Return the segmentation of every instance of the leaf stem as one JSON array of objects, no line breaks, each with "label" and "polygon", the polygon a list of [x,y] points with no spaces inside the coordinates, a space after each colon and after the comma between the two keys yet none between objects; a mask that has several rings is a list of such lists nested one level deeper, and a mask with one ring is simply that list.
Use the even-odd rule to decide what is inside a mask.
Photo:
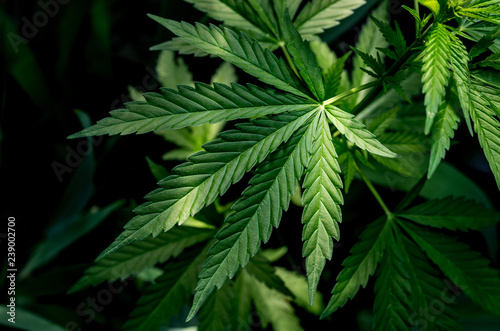
[{"label": "leaf stem", "polygon": [[356,165],[355,164],[356,170],[360,175],[365,183],[368,187],[379,204],[384,211],[388,218],[391,219],[393,218],[393,215],[381,197],[376,189],[371,182],[364,173],[359,167],[360,166]]},{"label": "leaf stem", "polygon": [[[421,29],[420,25],[421,23],[417,20],[415,20],[416,30],[416,37],[417,39],[420,38],[421,32],[420,28]],[[416,12],[418,17],[420,18],[420,16],[419,5],[418,0],[414,0],[414,8]]]},{"label": "leaf stem", "polygon": [[377,85],[379,83],[376,81],[372,81],[374,82],[367,83],[347,91],[342,93],[323,102],[323,105],[326,105],[334,103],[351,95],[372,87]]}]

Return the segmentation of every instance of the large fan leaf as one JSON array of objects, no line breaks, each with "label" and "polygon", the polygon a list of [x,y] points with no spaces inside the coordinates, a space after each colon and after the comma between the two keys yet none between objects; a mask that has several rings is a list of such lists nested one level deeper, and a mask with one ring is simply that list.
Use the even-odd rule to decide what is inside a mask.
[{"label": "large fan leaf", "polygon": [[189,216],[193,216],[205,206],[213,202],[217,196],[225,193],[231,184],[240,180],[244,174],[259,162],[263,160],[310,118],[314,111],[289,113],[272,118],[263,118],[255,120],[250,124],[244,124],[238,125],[238,129],[225,132],[218,135],[222,138],[204,145],[206,152],[197,153],[190,157],[188,162],[174,168],[175,175],[170,176],[159,182],[160,188],[145,196],[149,201],[134,210],[138,215],[125,225],[125,231],[98,257],[101,258],[122,247],[137,240],[141,240],[151,235],[156,236],[162,231],[167,231],[176,224],[182,224]]},{"label": "large fan leaf", "polygon": [[313,38],[314,36],[323,32],[324,30],[338,25],[340,20],[351,15],[355,9],[365,4],[365,0],[314,0],[307,3],[298,15],[294,23],[303,38],[308,40]]},{"label": "large fan leaf", "polygon": [[256,41],[251,39],[243,33],[238,34],[227,28],[222,29],[213,25],[208,26],[198,23],[194,26],[185,22],[178,22],[151,15],[152,18],[165,27],[184,40],[210,54],[218,56],[238,67],[262,81],[277,88],[303,97],[310,98],[307,94],[307,90],[285,62],[282,58],[278,59],[272,52],[267,49],[263,49],[261,45]]},{"label": "large fan leaf", "polygon": [[171,318],[178,315],[184,305],[188,303],[194,289],[196,282],[196,278],[206,257],[207,246],[204,250],[194,249],[180,255],[176,261],[168,263],[165,268],[163,275],[156,279],[154,284],[149,286],[142,297],[138,301],[136,307],[132,312],[127,322],[122,329],[127,330],[158,330],[161,324],[168,325]]},{"label": "large fan leaf", "polygon": [[69,290],[69,293],[78,291],[90,286],[95,286],[105,281],[111,282],[117,279],[123,279],[131,275],[135,275],[145,268],[154,266],[155,264],[164,262],[170,258],[178,255],[186,248],[207,239],[213,235],[214,231],[200,228],[182,227],[178,227],[166,233],[161,234],[155,238],[147,238],[146,240],[126,246],[98,261],[91,267],[85,271],[85,275]]},{"label": "large fan leaf", "polygon": [[314,95],[319,100],[324,100],[325,94],[325,88],[322,75],[322,71],[318,64],[317,60],[308,43],[303,41],[301,36],[292,22],[288,11],[286,11],[284,16],[283,25],[284,34],[286,46],[292,57],[293,61],[306,84]]},{"label": "large fan leaf", "polygon": [[457,230],[468,231],[469,229],[478,230],[494,225],[500,221],[500,213],[487,209],[482,205],[472,200],[467,200],[463,198],[458,198],[449,197],[439,200],[431,200],[419,205],[399,213],[400,216],[421,224],[438,228],[446,228],[452,230]]},{"label": "large fan leaf", "polygon": [[429,35],[425,48],[423,60],[423,74],[422,78],[423,88],[423,92],[425,95],[425,102],[427,117],[425,127],[426,135],[430,132],[435,116],[445,95],[451,73],[450,72],[450,34],[443,24],[436,23]]},{"label": "large fan leaf", "polygon": [[431,177],[437,168],[441,161],[445,156],[447,150],[449,150],[450,145],[450,141],[454,136],[454,132],[458,127],[458,123],[460,119],[455,112],[451,104],[447,102],[444,102],[436,116],[432,129],[432,143],[429,166],[428,177],[429,179]]},{"label": "large fan leaf", "polygon": [[495,315],[500,316],[500,274],[498,270],[489,267],[489,261],[481,256],[478,252],[471,250],[468,245],[459,242],[441,233],[436,233],[419,226],[404,222],[400,222],[404,229],[428,256],[443,272],[450,280],[462,290],[479,306]]},{"label": "large fan leaf", "polygon": [[175,129],[204,124],[245,118],[249,118],[309,108],[315,106],[302,99],[289,94],[278,93],[270,89],[266,90],[253,85],[243,86],[235,83],[231,86],[215,83],[214,87],[201,83],[196,83],[194,88],[186,86],[178,86],[178,92],[172,89],[162,88],[162,95],[155,93],[145,93],[146,102],[140,101],[125,104],[126,108],[109,112],[112,116],[101,120],[91,127],[70,136],[72,138],[108,134],[112,135],[117,134],[145,133],[152,131],[159,131],[169,129]]},{"label": "large fan leaf", "polygon": [[343,203],[343,197],[340,190],[343,185],[339,175],[340,170],[335,149],[332,142],[332,138],[326,118],[323,113],[317,125],[317,131],[315,135],[311,158],[307,167],[306,174],[303,185],[304,189],[302,200],[304,207],[302,219],[304,226],[302,237],[304,241],[303,254],[306,259],[306,267],[309,286],[309,299],[311,306],[314,301],[317,286],[326,261],[331,259],[333,251],[333,245],[332,238],[340,239],[338,223],[342,221],[342,215],[339,205]]},{"label": "large fan leaf", "polygon": [[197,311],[215,287],[220,288],[227,278],[232,278],[241,265],[243,267],[248,263],[249,259],[257,253],[262,242],[266,243],[270,237],[273,226],[278,227],[283,210],[288,208],[291,196],[296,189],[311,149],[312,132],[315,132],[314,121],[310,121],[295,133],[285,145],[271,155],[267,161],[260,165],[251,181],[249,187],[243,192],[242,197],[231,208],[235,211],[229,215],[225,221],[227,225],[216,234],[217,241],[209,250],[207,260],[203,267],[196,290],[193,306],[188,318],[192,318]]},{"label": "large fan leaf", "polygon": [[328,105],[325,107],[327,111],[326,114],[330,120],[340,132],[346,136],[346,138],[360,148],[369,152],[386,157],[397,157],[397,154],[393,153],[378,141],[372,133],[365,129],[365,126],[361,123],[354,119],[354,115],[351,114],[344,111],[339,108],[332,105]]},{"label": "large fan leaf", "polygon": [[390,239],[391,224],[385,218],[381,218],[369,225],[361,235],[360,240],[351,250],[351,255],[342,264],[344,268],[337,277],[337,282],[332,291],[332,296],[326,308],[321,317],[323,318],[333,313],[339,308],[343,307],[348,300],[353,298],[361,287],[366,287],[368,278],[374,274],[378,264],[382,259],[386,247]]},{"label": "large fan leaf", "polygon": [[[472,135],[472,127],[470,121],[470,93],[471,79],[469,69],[469,56],[465,45],[454,34],[450,34],[451,41],[450,48],[450,61],[451,69],[458,95],[461,107],[463,111],[466,122]],[[446,135],[448,137],[453,138],[453,136]],[[442,155],[444,156],[444,150]],[[457,117],[456,121],[458,121]]]}]

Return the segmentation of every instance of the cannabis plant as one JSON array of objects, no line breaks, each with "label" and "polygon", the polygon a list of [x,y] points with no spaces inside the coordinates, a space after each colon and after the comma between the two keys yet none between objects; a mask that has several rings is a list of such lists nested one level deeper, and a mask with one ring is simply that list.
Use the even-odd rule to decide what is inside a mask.
[{"label": "cannabis plant", "polygon": [[[434,200],[421,192],[426,183],[448,169],[443,160],[461,121],[476,135],[499,188],[500,184],[500,4],[495,0],[415,1],[412,7],[402,6],[414,19],[415,33],[400,28],[397,17],[390,21],[386,1],[373,11],[351,52],[337,56],[319,37],[365,3],[361,0],[186,0],[222,25],[180,22],[151,15],[153,19],[178,37],[152,48],[189,55],[218,57],[259,80],[261,84],[196,83],[144,94],[144,101],[127,102],[123,109],[111,111],[111,116],[70,137],[159,132],[215,123],[237,121],[159,181],[159,188],[145,196],[147,201],[133,211],[137,214],[72,290],[127,277],[164,262],[162,275],[145,291],[125,328],[154,330],[180,313],[181,307],[194,298],[187,321],[198,315],[201,330],[247,327],[253,301],[264,327],[270,322],[276,330],[300,329],[300,322],[293,315],[289,300],[307,301],[313,308],[326,261],[332,258],[334,240],[340,240],[341,206],[353,180],[362,180],[378,202],[384,214],[365,228],[338,276],[330,300],[320,317],[325,318],[344,306],[376,272],[373,328],[379,330],[402,329],[461,329],[453,305],[442,297],[443,279],[447,279],[484,310],[500,317],[500,276],[487,259],[453,237],[452,231],[478,230],[498,223],[500,214],[475,200],[451,195]],[[260,251],[289,208],[291,198],[301,196],[303,232],[302,237],[309,299],[305,300],[292,284],[289,271],[269,265],[285,253],[270,250]],[[389,208],[373,183],[409,191],[396,208]],[[218,201],[234,184],[249,177],[248,186],[229,209]],[[445,302],[433,316],[421,313],[435,310],[434,302]],[[400,181],[416,183],[412,188],[399,185]],[[214,210],[224,221],[213,220]],[[416,154],[424,161],[413,162]]]}]

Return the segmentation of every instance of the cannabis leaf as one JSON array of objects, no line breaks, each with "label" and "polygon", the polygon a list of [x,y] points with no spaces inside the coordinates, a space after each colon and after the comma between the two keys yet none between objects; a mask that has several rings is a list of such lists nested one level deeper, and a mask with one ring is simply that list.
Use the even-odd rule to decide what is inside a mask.
[{"label": "cannabis leaf", "polygon": [[240,266],[244,267],[248,262],[249,258],[255,255],[259,250],[261,241],[265,243],[269,240],[273,226],[278,227],[283,210],[287,210],[291,196],[296,189],[298,181],[301,177],[311,149],[312,132],[316,131],[314,121],[310,121],[293,134],[289,141],[257,168],[256,174],[250,182],[250,186],[243,192],[242,197],[232,207],[233,211],[224,222],[228,225],[216,234],[217,241],[209,250],[207,260],[200,274],[192,309],[187,319],[191,319],[215,287],[220,288],[226,279],[232,277]]},{"label": "cannabis leaf", "polygon": [[343,197],[341,192],[342,182],[339,175],[340,169],[326,118],[324,115],[318,118],[317,131],[315,135],[312,150],[303,185],[304,189],[302,201],[304,208],[302,219],[304,226],[302,238],[304,241],[303,255],[306,259],[306,267],[309,286],[309,301],[311,305],[314,301],[317,286],[323,269],[325,265],[325,259],[331,259],[333,251],[333,243],[331,238],[338,240],[340,236],[338,224],[343,220],[339,205],[343,204]]},{"label": "cannabis leaf", "polygon": [[434,118],[442,102],[445,95],[450,76],[449,64],[450,58],[450,39],[449,32],[443,24],[437,23],[430,32],[425,48],[423,61],[424,63],[422,68],[423,72],[422,80],[423,86],[423,92],[425,95],[425,102],[427,117],[425,127],[425,133],[428,134],[434,121]]}]

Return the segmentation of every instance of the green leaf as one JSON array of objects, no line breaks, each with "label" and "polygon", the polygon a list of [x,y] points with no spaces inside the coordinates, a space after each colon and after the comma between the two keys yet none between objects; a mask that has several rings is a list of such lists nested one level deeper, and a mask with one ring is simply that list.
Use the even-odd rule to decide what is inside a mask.
[{"label": "green leaf", "polygon": [[375,298],[373,306],[374,318],[374,330],[406,330],[409,326],[409,314],[412,310],[410,296],[411,283],[409,275],[402,251],[402,243],[396,240],[395,236],[391,231],[388,243],[381,262],[377,279],[375,283]]},{"label": "green leaf", "polygon": [[481,83],[474,83],[471,89],[471,112],[470,110],[471,117],[474,123],[474,128],[478,136],[479,141],[482,148],[497,182],[497,186],[500,188],[500,123],[494,115],[494,112],[491,108],[495,107],[488,95],[484,93],[480,92],[482,85]]},{"label": "green leaf", "polygon": [[303,185],[304,191],[302,202],[304,206],[302,221],[304,225],[302,237],[304,244],[302,255],[306,258],[306,267],[309,286],[309,303],[313,304],[318,283],[327,259],[331,260],[333,252],[333,243],[332,238],[339,240],[340,236],[338,223],[342,222],[342,214],[339,206],[344,202],[342,194],[340,190],[343,186],[339,173],[340,169],[337,159],[337,154],[333,145],[330,130],[325,116],[323,112],[317,125],[317,132],[314,137],[314,142]]},{"label": "green leaf", "polygon": [[[471,79],[469,69],[469,58],[466,47],[464,45],[454,34],[450,34],[451,43],[450,46],[451,53],[450,54],[450,64],[455,84],[458,94],[459,101],[462,108],[467,125],[471,134],[473,133],[470,118],[470,91]],[[453,136],[449,136],[447,137],[453,138]]]},{"label": "green leaf", "polygon": [[211,17],[216,20],[223,22],[225,25],[238,28],[240,30],[245,30],[250,31],[257,34],[262,34],[262,31],[257,27],[249,20],[244,16],[240,15],[239,13],[229,6],[220,0],[184,0],[192,4],[193,4],[195,8],[201,11],[205,12]]},{"label": "green leaf", "polygon": [[450,34],[443,24],[437,23],[433,28],[430,33],[425,46],[422,71],[423,70],[422,82],[423,84],[423,92],[425,95],[425,102],[427,117],[425,127],[425,134],[429,133],[439,108],[446,93],[446,88],[448,84],[450,76],[450,46],[451,42],[450,38]]},{"label": "green leaf", "polygon": [[392,29],[388,23],[383,22],[372,16],[371,18],[377,26],[382,33],[384,37],[391,46],[393,46],[396,54],[399,58],[403,54],[406,49],[406,41],[396,20],[395,23],[396,30]]},{"label": "green leaf", "polygon": [[332,291],[332,296],[325,310],[321,316],[323,318],[333,313],[338,309],[344,306],[347,301],[355,296],[361,286],[363,287],[367,286],[368,278],[374,274],[378,264],[382,259],[386,246],[390,239],[391,224],[385,218],[381,218],[370,224],[363,232],[360,237],[360,241],[351,249],[351,255],[342,264],[344,268],[337,277],[337,282]]},{"label": "green leaf", "polygon": [[305,88],[282,58],[279,59],[267,49],[263,49],[257,41],[253,41],[243,33],[238,34],[227,28],[222,29],[214,25],[206,26],[202,24],[198,23],[194,26],[185,22],[177,22],[152,15],[148,15],[152,18],[175,34],[194,46],[209,53],[220,57],[224,60],[231,63],[236,66],[265,83],[280,89],[306,98],[311,98],[304,92]]},{"label": "green leaf", "polygon": [[259,315],[261,324],[263,328],[267,328],[270,323],[272,326],[272,330],[279,331],[302,331],[303,329],[300,324],[300,320],[294,311],[294,309],[290,302],[280,293],[267,287],[253,278],[251,278],[250,287],[257,311]]},{"label": "green leaf", "polygon": [[188,303],[194,289],[196,282],[196,278],[206,257],[208,246],[203,249],[197,247],[181,254],[176,260],[169,263],[165,266],[163,275],[156,279],[156,283],[147,287],[144,294],[138,301],[128,320],[123,327],[124,330],[158,330],[161,325],[167,325],[172,317],[178,316],[181,311],[182,307]]},{"label": "green leaf", "polygon": [[157,79],[160,83],[162,87],[170,88],[174,88],[178,85],[185,85],[194,86],[194,83],[192,75],[187,66],[184,62],[182,58],[175,59],[175,54],[171,51],[167,51],[163,50],[158,57],[156,69]]},{"label": "green leaf", "polygon": [[478,230],[494,225],[500,221],[500,213],[485,208],[485,206],[471,200],[467,200],[463,198],[458,198],[449,197],[442,199],[429,201],[401,212],[397,215],[421,224],[438,228],[446,228],[452,230],[457,230],[468,231],[469,229]]},{"label": "green leaf", "polygon": [[278,22],[283,22],[283,18],[285,10],[286,9],[288,9],[290,17],[293,19],[302,1],[303,0],[274,0],[274,6],[275,12],[277,15]]},{"label": "green leaf", "polygon": [[379,142],[372,133],[365,129],[365,126],[353,118],[355,116],[342,110],[337,107],[328,104],[325,108],[327,112],[326,113],[329,119],[341,133],[345,135],[347,139],[353,143],[358,147],[369,152],[386,157],[397,157],[397,155],[388,149]]},{"label": "green leaf", "polygon": [[124,135],[134,133],[140,134],[152,131],[160,131],[168,129],[177,129],[185,127],[238,119],[256,117],[269,114],[273,114],[310,108],[314,105],[292,95],[280,93],[270,89],[265,89],[252,85],[244,86],[237,84],[228,85],[217,84],[213,87],[203,83],[195,83],[195,87],[179,86],[177,91],[165,88],[161,89],[162,94],[152,93],[145,93],[146,102],[130,102],[125,104],[126,109],[114,110],[110,112],[111,117],[100,120],[96,124],[68,137],[75,138],[107,134],[112,135],[119,134]]},{"label": "green leaf", "polygon": [[293,59],[293,61],[306,84],[318,100],[324,100],[325,96],[325,88],[322,75],[322,71],[318,64],[317,60],[308,43],[303,41],[301,36],[292,22],[287,10],[284,15],[283,26],[286,47]]},{"label": "green leaf", "polygon": [[379,136],[383,134],[387,128],[389,128],[390,124],[397,118],[398,110],[399,112],[399,107],[395,107],[390,110],[374,118],[372,122],[370,122],[368,126],[368,130],[374,134],[375,136]]},{"label": "green leaf", "polygon": [[451,104],[447,102],[444,102],[436,116],[432,129],[432,143],[428,174],[428,178],[431,178],[441,161],[445,156],[446,152],[450,147],[450,141],[454,136],[454,132],[458,127],[458,123],[460,119],[456,114]]},{"label": "green leaf", "polygon": [[211,294],[204,305],[200,310],[199,315],[199,322],[198,331],[214,331],[227,330],[229,325],[233,325],[232,321],[234,317],[233,309],[234,310],[233,302],[235,294],[233,287],[233,282],[226,282],[219,290]]},{"label": "green leaf", "polygon": [[251,314],[253,308],[252,305],[252,282],[255,281],[245,270],[242,270],[236,278],[234,286],[234,299],[233,303],[235,316],[236,318],[234,327],[238,330],[250,330],[254,322],[253,317]]},{"label": "green leaf", "polygon": [[305,5],[298,15],[294,23],[302,37],[307,40],[311,39],[316,35],[321,33],[326,29],[333,27],[339,24],[339,21],[351,15],[355,9],[365,4],[365,0],[312,0]]},{"label": "green leaf", "polygon": [[275,289],[283,294],[292,298],[294,297],[293,293],[287,288],[281,278],[276,274],[276,270],[262,254],[258,254],[251,258],[245,268],[245,271],[249,273],[253,277],[263,283],[269,288]]},{"label": "green leaf", "polygon": [[293,302],[299,306],[303,308],[309,312],[316,315],[320,315],[324,308],[323,303],[322,296],[321,292],[317,291],[316,292],[314,301],[311,305],[309,302],[308,286],[308,282],[305,276],[293,271],[290,271],[281,267],[276,267],[276,273],[283,281],[285,285],[294,295]]},{"label": "green leaf", "polygon": [[148,157],[146,157],[146,160],[149,168],[151,172],[157,181],[159,181],[167,177],[168,173],[167,169],[159,164],[156,163]]},{"label": "green leaf", "polygon": [[[454,310],[452,305],[459,294],[457,289],[447,280],[443,281],[443,275],[439,270],[418,246],[406,236],[402,236],[403,247],[399,246],[405,259],[404,266],[410,275],[411,287],[411,294],[413,306],[409,320],[411,324],[419,329],[423,329],[428,328],[432,330],[436,329],[441,330],[463,330],[463,328],[457,321],[458,315]],[[438,301],[443,304],[443,309],[438,310],[430,307]],[[439,312],[437,315],[433,312]]]},{"label": "green leaf", "polygon": [[344,190],[347,195],[348,192],[351,184],[357,171],[357,166],[355,158],[351,152],[345,152],[341,157],[342,159],[344,154],[345,156],[345,164],[343,174],[344,172],[344,181],[345,185]]},{"label": "green leaf", "polygon": [[488,33],[481,37],[477,42],[471,49],[469,52],[469,57],[472,59],[480,55],[486,51],[493,45],[494,45],[495,40],[500,36],[500,27],[496,27],[498,28],[493,29]]},{"label": "green leaf", "polygon": [[441,233],[433,232],[421,227],[405,222],[398,222],[427,255],[443,272],[448,278],[472,299],[472,301],[485,310],[497,316],[500,316],[500,275],[498,271],[489,267],[489,261],[481,256],[480,253],[470,250],[469,246],[459,242]]},{"label": "green leaf", "polygon": [[174,37],[172,40],[166,41],[151,47],[150,48],[151,51],[173,51],[177,52],[182,55],[193,55],[196,57],[202,57],[210,55],[210,54],[194,46],[189,43],[178,37]]},{"label": "green leaf", "polygon": [[288,208],[291,196],[297,187],[298,181],[302,175],[311,148],[312,132],[315,132],[315,126],[309,122],[294,133],[290,140],[258,167],[255,176],[251,179],[249,187],[242,193],[242,197],[231,207],[234,211],[225,220],[226,226],[220,230],[216,236],[217,242],[210,248],[207,260],[200,275],[192,308],[187,320],[192,318],[215,287],[220,288],[227,278],[232,278],[240,266],[245,267],[251,257],[255,255],[260,248],[261,242],[265,243],[269,240],[273,226],[278,227],[282,215],[282,211]]},{"label": "green leaf", "polygon": [[193,216],[204,207],[212,203],[216,197],[225,193],[231,184],[238,182],[246,172],[253,168],[257,163],[261,162],[283,142],[288,140],[290,136],[310,118],[314,112],[294,112],[270,118],[266,117],[254,120],[250,123],[237,125],[237,129],[224,132],[219,135],[220,139],[204,145],[206,152],[201,152],[191,156],[188,162],[175,167],[172,175],[159,182],[160,188],[145,196],[148,201],[134,210],[138,215],[125,225],[125,230],[98,258],[102,258],[116,250],[135,241],[142,240],[152,234],[154,238],[162,231],[166,231],[178,224],[184,223],[189,216]]},{"label": "green leaf", "polygon": [[95,286],[105,281],[111,282],[117,279],[124,279],[129,276],[137,274],[144,269],[166,261],[172,257],[176,257],[185,249],[205,240],[214,235],[214,231],[205,229],[188,227],[177,227],[168,232],[161,234],[155,238],[151,237],[139,242],[126,246],[99,260],[91,267],[86,270],[84,275],[67,293],[71,293],[82,290],[90,286]]},{"label": "green leaf", "polygon": [[459,7],[456,14],[461,16],[465,16],[471,19],[476,20],[480,20],[498,25],[500,25],[500,6],[497,1],[476,1],[465,7]]}]

